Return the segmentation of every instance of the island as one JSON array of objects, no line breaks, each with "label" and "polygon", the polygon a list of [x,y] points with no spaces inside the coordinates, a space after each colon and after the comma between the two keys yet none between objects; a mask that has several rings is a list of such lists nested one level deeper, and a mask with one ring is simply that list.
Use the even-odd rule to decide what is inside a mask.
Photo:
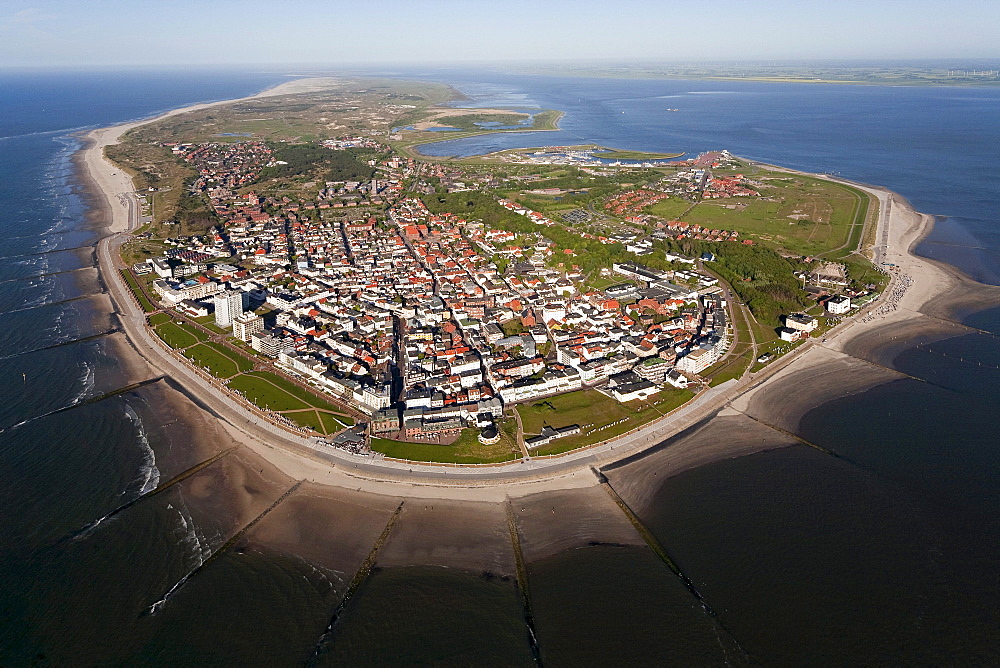
[{"label": "island", "polygon": [[547,477],[619,459],[651,447],[803,365],[828,359],[843,333],[890,316],[915,280],[935,268],[905,252],[931,222],[886,190],[748,161],[721,149],[699,155],[647,154],[593,145],[520,149],[472,158],[429,158],[418,153],[422,143],[475,133],[541,131],[555,127],[559,112],[463,108],[456,92],[445,85],[388,80],[340,79],[296,81],[252,98],[187,108],[154,120],[93,132],[85,163],[113,209],[112,235],[102,240],[98,256],[124,326],[135,346],[156,365],[237,414],[260,438],[293,445],[291,452],[318,462],[353,460],[379,475],[461,473],[463,478]]}]

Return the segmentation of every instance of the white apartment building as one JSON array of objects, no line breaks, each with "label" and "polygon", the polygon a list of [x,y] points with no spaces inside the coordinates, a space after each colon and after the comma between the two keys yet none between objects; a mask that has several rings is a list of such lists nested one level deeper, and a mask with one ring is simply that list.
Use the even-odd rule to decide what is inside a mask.
[{"label": "white apartment building", "polygon": [[242,291],[224,291],[214,296],[215,316],[215,323],[220,327],[231,327],[235,318],[243,313],[243,295]]},{"label": "white apartment building", "polygon": [[245,342],[249,342],[253,334],[262,332],[264,328],[263,323],[263,318],[251,312],[240,314],[233,319],[233,332],[235,337]]}]

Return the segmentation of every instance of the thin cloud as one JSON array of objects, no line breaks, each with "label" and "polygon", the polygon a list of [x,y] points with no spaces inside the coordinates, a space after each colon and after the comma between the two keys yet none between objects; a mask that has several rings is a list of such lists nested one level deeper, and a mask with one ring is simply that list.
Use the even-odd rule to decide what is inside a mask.
[{"label": "thin cloud", "polygon": [[36,8],[26,8],[8,16],[0,17],[0,29],[5,28],[9,28],[30,26],[35,27],[37,24],[57,19],[57,15],[46,13]]}]

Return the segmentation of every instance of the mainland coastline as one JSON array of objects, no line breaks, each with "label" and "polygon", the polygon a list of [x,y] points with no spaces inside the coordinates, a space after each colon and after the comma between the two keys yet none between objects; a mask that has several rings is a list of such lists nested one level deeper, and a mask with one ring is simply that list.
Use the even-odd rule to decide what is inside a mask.
[{"label": "mainland coastline", "polygon": [[[898,266],[881,298],[868,307],[868,315],[858,314],[835,328],[821,341],[810,341],[794,354],[741,381],[731,381],[689,403],[679,412],[609,445],[572,453],[544,465],[510,465],[485,472],[479,469],[444,469],[439,466],[375,466],[366,462],[322,452],[265,423],[221,395],[201,378],[150,340],[142,313],[131,300],[117,269],[119,247],[130,226],[135,203],[128,195],[134,188],[124,172],[104,159],[103,149],[128,130],[149,120],[92,131],[81,161],[106,212],[108,234],[98,244],[99,268],[132,349],[157,373],[171,377],[199,407],[186,409],[184,418],[206,423],[217,421],[217,441],[234,443],[246,453],[248,471],[259,459],[271,464],[270,475],[289,480],[305,480],[317,490],[325,487],[368,492],[383,496],[496,502],[537,493],[595,486],[599,482],[591,468],[601,469],[627,457],[643,460],[642,452],[653,449],[645,468],[662,452],[670,455],[657,464],[658,475],[669,476],[701,465],[797,442],[776,431],[767,439],[736,438],[746,431],[748,419],[791,432],[801,415],[814,406],[903,376],[864,358],[903,329],[910,334],[944,337],[956,333],[955,326],[920,312],[932,303],[939,305],[967,281],[956,271],[911,253],[913,248],[932,229],[933,217],[915,212],[902,197],[881,188],[863,186],[880,203],[876,243],[884,245],[884,257]],[[322,88],[321,80],[300,80],[260,93],[256,97],[289,94]],[[691,438],[714,422],[712,439]],[[196,105],[169,112],[172,116],[210,105]],[[666,447],[658,447],[683,432]]]}]

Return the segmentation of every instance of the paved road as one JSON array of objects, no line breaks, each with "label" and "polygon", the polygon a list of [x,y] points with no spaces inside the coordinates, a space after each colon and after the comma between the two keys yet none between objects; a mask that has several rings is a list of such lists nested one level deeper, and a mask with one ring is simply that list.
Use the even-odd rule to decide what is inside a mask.
[{"label": "paved road", "polygon": [[[514,463],[495,466],[449,466],[390,461],[352,454],[322,445],[273,424],[235,400],[227,397],[222,389],[168,352],[153,337],[146,323],[145,315],[135,302],[118,269],[122,266],[119,254],[120,247],[130,236],[126,233],[117,233],[99,240],[97,248],[99,266],[125,332],[138,351],[155,368],[174,379],[233,426],[252,436],[306,457],[376,479],[455,485],[481,484],[500,485],[507,481],[522,481],[555,477],[585,468],[603,465],[649,449],[720,410],[745,391],[759,385],[786,366],[817,342],[811,340],[799,348],[797,354],[790,354],[770,365],[764,370],[704,391],[693,400],[661,420],[646,425],[609,443],[555,457],[533,457]],[[139,209],[132,193],[127,196],[130,232],[138,226]]]}]

